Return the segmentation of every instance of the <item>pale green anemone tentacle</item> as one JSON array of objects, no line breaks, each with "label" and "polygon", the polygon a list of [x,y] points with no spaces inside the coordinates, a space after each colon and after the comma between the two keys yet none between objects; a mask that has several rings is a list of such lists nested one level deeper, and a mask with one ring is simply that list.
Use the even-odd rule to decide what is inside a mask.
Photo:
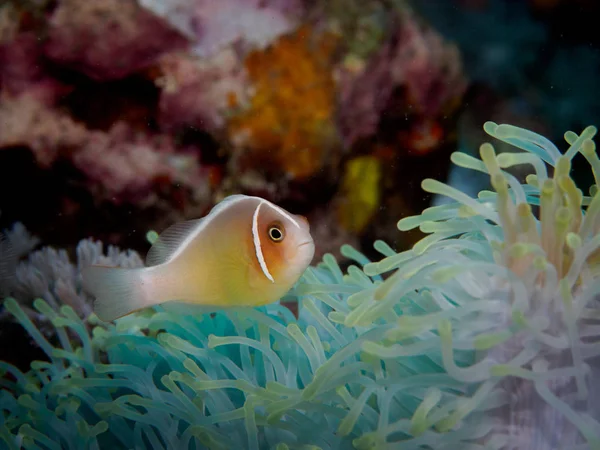
[{"label": "pale green anemone tentacle", "polygon": [[[0,442],[8,448],[170,448],[335,449],[504,448],[537,444],[541,450],[554,449],[550,429],[565,430],[589,448],[600,448],[592,381],[598,377],[600,294],[600,194],[600,162],[592,139],[597,129],[588,126],[581,134],[564,133],[569,147],[564,155],[548,140],[528,130],[487,122],[484,128],[491,135],[524,151],[497,155],[491,143],[481,145],[480,159],[457,152],[450,157],[456,165],[488,174],[494,191],[481,191],[476,199],[435,180],[424,180],[423,189],[452,198],[452,203],[428,208],[419,215],[398,221],[399,230],[419,229],[428,235],[411,249],[399,251],[381,240],[373,244],[381,259],[371,262],[359,250],[343,245],[341,254],[351,264],[343,270],[331,254],[309,269],[288,295],[298,305],[298,317],[278,302],[246,311],[183,314],[161,308],[137,313],[112,325],[79,318],[71,308],[56,308],[40,299],[33,305],[46,316],[59,339],[48,339],[38,325],[13,298],[3,304],[49,358],[33,363],[27,372],[0,362]],[[571,161],[579,152],[587,159],[596,181],[587,197],[572,178]],[[535,414],[543,426],[533,429],[512,421],[511,416],[523,418]],[[516,166],[533,171],[523,184],[509,171]],[[576,387],[577,399],[566,396],[554,386],[562,384]]]}]

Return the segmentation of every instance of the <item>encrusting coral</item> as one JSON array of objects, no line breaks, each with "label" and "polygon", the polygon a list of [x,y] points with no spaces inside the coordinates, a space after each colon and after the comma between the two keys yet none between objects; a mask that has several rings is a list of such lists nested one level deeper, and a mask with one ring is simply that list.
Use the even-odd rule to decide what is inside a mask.
[{"label": "encrusting coral", "polygon": [[341,134],[346,144],[350,145],[359,138],[369,137],[375,133],[383,112],[388,108],[398,87],[402,86],[407,92],[407,114],[421,115],[429,120],[445,115],[456,108],[456,104],[467,88],[467,80],[463,72],[462,63],[457,46],[444,41],[434,29],[424,26],[416,20],[414,14],[407,10],[392,15],[395,24],[381,46],[364,60],[350,56],[336,69],[336,78],[339,91],[338,106],[339,115],[337,120]]},{"label": "encrusting coral", "polygon": [[375,157],[369,155],[356,157],[346,162],[346,166],[341,185],[341,196],[336,209],[338,216],[338,221],[342,227],[355,232],[360,232],[370,223],[374,215],[381,205],[381,192],[382,162]]},{"label": "encrusting coral", "polygon": [[[435,180],[424,180],[423,189],[450,197],[456,202],[427,209],[421,215],[400,220],[400,230],[418,227],[430,235],[409,250],[398,254],[380,240],[373,245],[385,257],[374,263],[347,245],[342,254],[356,262],[344,274],[331,254],[307,271],[288,296],[299,301],[298,319],[278,303],[259,308],[219,311],[209,315],[191,309],[185,315],[160,307],[120,319],[114,324],[99,323],[93,314],[85,321],[93,326],[92,333],[68,305],[57,312],[39,298],[33,305],[59,329],[70,329],[78,338],[59,347],[46,340],[13,298],[4,304],[48,355],[48,361],[35,361],[27,374],[1,362],[2,378],[0,436],[6,448],[78,448],[327,449],[480,449],[541,448],[600,449],[598,387],[592,380],[598,373],[600,346],[597,251],[600,247],[598,228],[600,162],[592,139],[597,129],[588,126],[581,134],[565,133],[569,148],[563,155],[550,141],[528,130],[487,122],[487,133],[526,152],[496,155],[490,143],[481,146],[481,160],[457,152],[452,156],[453,163],[489,174],[496,192],[481,192],[476,199]],[[589,161],[597,181],[590,196],[584,195],[569,178],[570,160],[580,152]],[[524,185],[503,169],[519,164],[532,165],[535,171]]]},{"label": "encrusting coral", "polygon": [[230,118],[229,130],[236,145],[247,147],[253,158],[272,160],[289,176],[301,178],[310,176],[323,167],[326,158],[336,142],[337,134],[334,121],[335,105],[335,83],[332,75],[333,53],[336,42],[335,36],[314,30],[309,26],[302,26],[292,34],[284,36],[267,49],[252,51],[244,61],[249,75],[256,92],[250,101],[250,106],[241,113]]}]

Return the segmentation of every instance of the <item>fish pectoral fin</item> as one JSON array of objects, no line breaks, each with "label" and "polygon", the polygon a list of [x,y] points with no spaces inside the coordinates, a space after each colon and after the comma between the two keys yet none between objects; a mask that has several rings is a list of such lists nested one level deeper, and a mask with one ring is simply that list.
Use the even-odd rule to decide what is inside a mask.
[{"label": "fish pectoral fin", "polygon": [[257,274],[255,268],[249,263],[246,270],[246,278],[248,287],[252,294],[259,292],[264,289],[264,285],[259,277],[263,274]]}]

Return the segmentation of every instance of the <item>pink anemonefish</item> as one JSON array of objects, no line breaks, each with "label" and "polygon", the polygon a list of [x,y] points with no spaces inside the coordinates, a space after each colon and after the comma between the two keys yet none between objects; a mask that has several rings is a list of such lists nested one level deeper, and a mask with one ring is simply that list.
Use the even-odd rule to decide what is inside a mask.
[{"label": "pink anemonefish", "polygon": [[220,202],[205,217],[175,224],[165,230],[149,250],[144,268],[129,269],[101,266],[90,266],[82,271],[84,288],[95,296],[94,311],[101,320],[110,321],[147,307],[173,301],[216,307],[264,305],[278,300],[295,284],[311,262],[314,255],[314,244],[307,221],[304,217],[291,214],[263,198],[234,194]]}]

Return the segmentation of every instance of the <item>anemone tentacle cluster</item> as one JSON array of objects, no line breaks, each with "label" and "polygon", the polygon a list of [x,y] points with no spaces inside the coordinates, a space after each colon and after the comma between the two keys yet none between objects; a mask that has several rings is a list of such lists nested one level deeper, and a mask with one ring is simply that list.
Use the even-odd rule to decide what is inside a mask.
[{"label": "anemone tentacle cluster", "polygon": [[[550,141],[525,129],[487,122],[484,128],[491,136],[514,145],[525,152],[497,155],[490,144],[481,145],[480,160],[458,152],[451,156],[455,164],[489,174],[494,191],[482,191],[476,199],[433,179],[422,182],[426,191],[451,197],[455,202],[426,209],[421,215],[400,220],[400,231],[418,227],[429,235],[408,251],[397,253],[381,240],[373,245],[384,257],[373,263],[348,245],[341,252],[355,263],[344,273],[331,255],[307,271],[288,296],[299,301],[299,318],[278,303],[258,308],[184,314],[159,307],[104,324],[92,315],[84,321],[67,305],[56,311],[39,298],[33,305],[59,329],[68,328],[78,339],[55,345],[45,338],[13,298],[3,303],[48,355],[48,361],[35,361],[27,374],[0,361],[2,390],[0,394],[0,447],[62,449],[97,448],[210,449],[435,449],[600,448],[599,367],[600,345],[599,257],[600,163],[592,140],[597,130],[589,126],[581,134],[565,133],[569,149],[563,154]],[[571,160],[580,152],[589,162],[597,182],[586,196],[570,178]],[[523,184],[504,169],[525,163],[535,171]]]},{"label": "anemone tentacle cluster", "polygon": [[[595,380],[600,374],[597,357],[600,353],[598,254],[600,243],[598,216],[600,197],[597,190],[600,164],[592,139],[598,130],[589,126],[579,135],[569,131],[564,135],[569,147],[563,155],[553,143],[535,133],[512,126],[487,122],[483,128],[489,135],[526,151],[496,155],[492,144],[483,144],[480,149],[480,160],[459,152],[452,154],[453,164],[489,174],[494,192],[482,191],[475,199],[434,180],[424,180],[423,187],[426,191],[451,197],[456,203],[427,209],[420,216],[402,219],[398,225],[402,231],[417,227],[430,235],[408,252],[397,254],[365,267],[365,274],[372,275],[398,269],[374,294],[372,302],[382,312],[409,287],[435,300],[438,311],[400,317],[396,327],[388,333],[389,343],[365,343],[367,351],[384,359],[407,355],[406,339],[430,335],[429,345],[441,346],[445,369],[457,379],[472,382],[498,395],[499,406],[489,414],[490,438],[504,441],[502,448],[529,448],[535,442],[541,448],[573,447],[600,448],[599,415],[594,401],[599,397]],[[589,195],[584,195],[570,177],[571,161],[580,152],[590,164],[595,180]],[[523,164],[531,165],[536,173],[528,176],[524,185],[504,169]],[[469,367],[458,367],[454,361],[456,351],[476,351],[476,362]],[[475,405],[474,400],[461,400],[466,404],[452,412],[455,423]],[[376,319],[369,308],[368,320]]]}]

